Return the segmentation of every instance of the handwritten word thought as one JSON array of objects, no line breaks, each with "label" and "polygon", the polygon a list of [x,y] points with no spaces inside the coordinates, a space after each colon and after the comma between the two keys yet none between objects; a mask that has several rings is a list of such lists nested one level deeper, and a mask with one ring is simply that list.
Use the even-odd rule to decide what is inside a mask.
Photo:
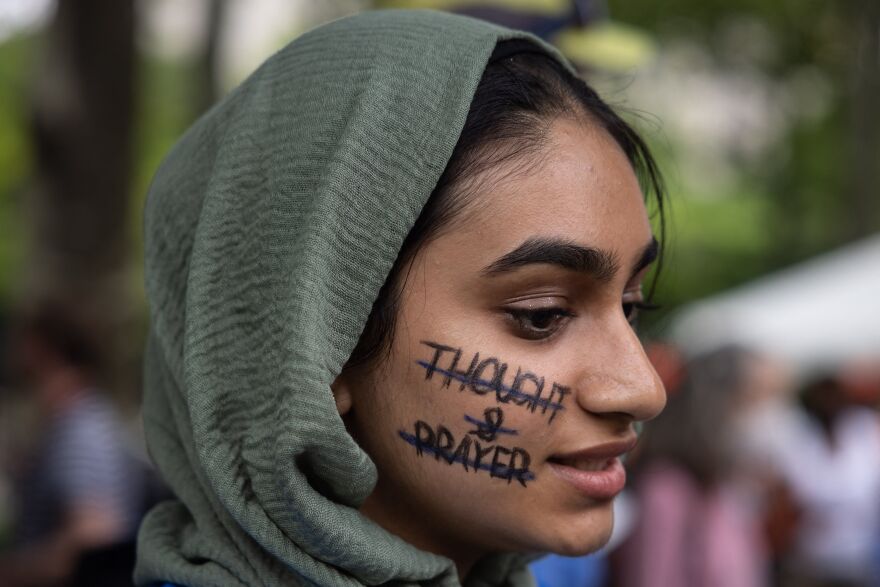
[{"label": "handwritten word thought", "polygon": [[541,414],[550,413],[548,423],[553,421],[558,412],[564,408],[562,404],[566,396],[570,394],[570,388],[554,382],[549,386],[549,393],[545,396],[545,378],[518,367],[512,377],[508,376],[508,364],[495,357],[481,358],[479,351],[473,355],[466,368],[462,368],[462,349],[422,340],[422,344],[434,349],[433,356],[430,361],[418,360],[417,364],[426,370],[426,380],[432,380],[435,374],[442,376],[441,387],[449,387],[453,380],[459,383],[459,391],[469,390],[478,395],[493,393],[498,403],[520,406],[534,413],[539,410]]}]

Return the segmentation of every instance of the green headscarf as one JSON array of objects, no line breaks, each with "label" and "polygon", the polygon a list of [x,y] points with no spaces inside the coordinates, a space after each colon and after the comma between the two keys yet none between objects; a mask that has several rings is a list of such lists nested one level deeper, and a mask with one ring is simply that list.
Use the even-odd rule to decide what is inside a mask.
[{"label": "green headscarf", "polygon": [[[357,509],[377,483],[376,467],[346,431],[329,389],[354,347],[404,239],[444,169],[456,143],[487,61],[499,40],[525,37],[560,58],[536,38],[464,17],[427,11],[382,11],[340,20],[305,34],[275,55],[190,129],[165,160],[153,181],[145,211],[146,283],[151,312],[151,330],[146,354],[144,416],[150,453],[178,499],[155,508],[145,519],[139,537],[136,579],[140,585],[167,580],[188,586],[269,585],[459,585],[453,561],[417,549],[362,516]],[[496,556],[476,566],[466,583],[474,585],[531,585],[533,581],[517,556]]]}]

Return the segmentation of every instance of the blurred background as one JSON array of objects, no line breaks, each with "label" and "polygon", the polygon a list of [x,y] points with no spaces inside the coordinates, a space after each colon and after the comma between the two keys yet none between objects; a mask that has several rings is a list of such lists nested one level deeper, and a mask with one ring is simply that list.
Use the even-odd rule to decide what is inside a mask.
[{"label": "blurred background", "polygon": [[557,45],[603,95],[643,132],[662,165],[669,193],[664,267],[654,293],[661,310],[643,316],[641,328],[649,352],[668,388],[669,409],[646,427],[643,442],[628,463],[632,482],[617,503],[616,535],[602,553],[579,559],[548,557],[533,567],[545,586],[880,586],[880,114],[880,3],[875,0],[385,0],[0,0],[0,379],[0,585],[124,585],[134,554],[133,535],[142,513],[165,494],[145,455],[139,424],[140,358],[148,321],[142,285],[141,211],[149,181],[166,152],[192,122],[274,51],[313,26],[359,11],[392,7],[420,7],[454,11],[531,31]]}]

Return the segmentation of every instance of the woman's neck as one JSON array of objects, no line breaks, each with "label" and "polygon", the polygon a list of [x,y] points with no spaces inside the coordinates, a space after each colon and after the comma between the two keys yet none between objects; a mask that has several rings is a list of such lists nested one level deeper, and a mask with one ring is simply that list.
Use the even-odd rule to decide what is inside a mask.
[{"label": "woman's neck", "polygon": [[418,549],[450,559],[455,564],[459,578],[463,582],[478,560],[489,553],[470,543],[462,542],[460,538],[448,535],[441,528],[420,516],[417,511],[404,505],[405,500],[395,500],[394,504],[385,503],[375,496],[383,493],[374,491],[365,501],[361,507],[360,512],[389,532],[399,537]]}]

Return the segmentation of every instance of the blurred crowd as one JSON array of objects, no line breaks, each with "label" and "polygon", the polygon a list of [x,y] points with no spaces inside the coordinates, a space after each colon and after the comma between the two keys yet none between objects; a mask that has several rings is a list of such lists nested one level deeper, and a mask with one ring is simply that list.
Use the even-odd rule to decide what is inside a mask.
[{"label": "blurred crowd", "polygon": [[130,585],[135,555],[135,535],[142,516],[165,493],[148,464],[139,440],[137,418],[126,419],[96,377],[97,354],[88,329],[80,326],[64,310],[47,308],[22,318],[10,330],[4,381],[8,387],[0,389],[0,586],[9,587],[64,585],[81,586]]}]

